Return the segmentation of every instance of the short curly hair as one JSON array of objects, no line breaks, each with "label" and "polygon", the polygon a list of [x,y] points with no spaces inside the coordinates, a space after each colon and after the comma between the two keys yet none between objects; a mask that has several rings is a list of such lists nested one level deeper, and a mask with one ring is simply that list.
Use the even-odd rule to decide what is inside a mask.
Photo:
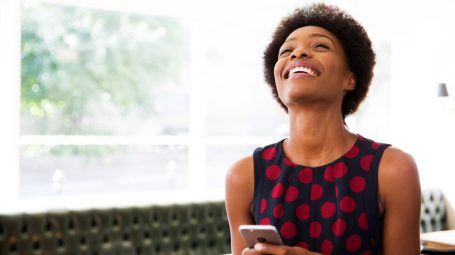
[{"label": "short curly hair", "polygon": [[348,14],[335,6],[329,5],[322,3],[316,3],[296,10],[288,16],[283,18],[273,34],[272,39],[264,51],[264,79],[271,88],[274,97],[287,112],[287,108],[279,98],[274,76],[274,67],[278,58],[278,51],[290,33],[299,28],[307,26],[317,26],[326,29],[336,36],[344,49],[349,68],[354,73],[356,80],[356,85],[354,90],[348,91],[343,99],[342,106],[342,116],[344,121],[346,116],[355,112],[360,104],[366,97],[373,75],[373,70],[375,63],[375,56],[370,39],[362,26]]}]

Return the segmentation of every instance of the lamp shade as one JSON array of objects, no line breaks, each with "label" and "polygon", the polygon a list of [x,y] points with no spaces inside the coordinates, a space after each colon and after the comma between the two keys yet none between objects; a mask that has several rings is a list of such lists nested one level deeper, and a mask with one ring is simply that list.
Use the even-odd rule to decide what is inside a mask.
[{"label": "lamp shade", "polygon": [[447,87],[445,83],[439,83],[438,86],[437,96],[440,97],[446,97],[450,96],[448,94]]}]

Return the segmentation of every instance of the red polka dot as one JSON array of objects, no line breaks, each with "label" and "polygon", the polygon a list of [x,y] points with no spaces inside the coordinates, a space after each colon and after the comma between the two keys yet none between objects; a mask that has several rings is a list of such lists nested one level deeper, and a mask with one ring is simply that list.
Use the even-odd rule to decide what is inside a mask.
[{"label": "red polka dot", "polygon": [[321,245],[321,250],[322,254],[327,255],[331,254],[332,253],[334,248],[333,244],[329,239],[328,241],[327,239],[323,241]]},{"label": "red polka dot", "polygon": [[297,165],[295,164],[289,160],[289,159],[285,157],[284,160],[284,164],[291,167],[295,167]]},{"label": "red polka dot", "polygon": [[295,237],[296,233],[297,233],[297,229],[294,223],[290,222],[286,222],[281,226],[280,231],[281,235],[285,238],[291,238]]},{"label": "red polka dot", "polygon": [[346,224],[344,220],[342,219],[337,219],[332,225],[332,231],[335,236],[340,236],[345,232],[346,228]]},{"label": "red polka dot", "polygon": [[260,208],[260,213],[262,214],[265,210],[267,206],[267,200],[265,199],[261,199]]},{"label": "red polka dot", "polygon": [[271,148],[270,148],[263,150],[261,156],[262,154],[262,158],[266,160],[270,160],[274,158],[276,155],[277,150],[275,149],[277,148],[273,147]]},{"label": "red polka dot", "polygon": [[315,221],[310,223],[310,229],[309,236],[312,238],[319,238],[322,232],[322,227],[321,223]]},{"label": "red polka dot", "polygon": [[335,194],[338,199],[339,193],[339,188],[337,187],[335,187]]},{"label": "red polka dot", "polygon": [[354,234],[350,236],[349,236],[346,242],[346,247],[349,252],[354,252],[360,249],[362,242],[361,238],[358,234]]},{"label": "red polka dot", "polygon": [[261,225],[271,225],[271,222],[269,218],[268,217],[264,217],[259,223]]},{"label": "red polka dot", "polygon": [[283,216],[284,212],[282,204],[278,204],[274,207],[273,211],[273,214],[275,218],[281,218]]},{"label": "red polka dot", "polygon": [[310,206],[307,204],[303,204],[299,206],[298,206],[296,210],[296,215],[298,219],[302,221],[306,220],[310,218]]},{"label": "red polka dot", "polygon": [[266,177],[270,180],[274,180],[278,179],[281,174],[281,168],[277,165],[270,165],[266,170]]},{"label": "red polka dot", "polygon": [[309,249],[310,248],[308,243],[304,242],[299,242],[295,245],[297,246],[305,249]]},{"label": "red polka dot", "polygon": [[370,251],[366,251],[361,254],[363,255],[371,255],[371,252]]},{"label": "red polka dot", "polygon": [[323,187],[321,185],[317,184],[313,184],[311,190],[311,200],[317,200],[321,198],[323,194]]},{"label": "red polka dot", "polygon": [[327,166],[324,172],[324,179],[329,182],[333,182],[335,180],[334,177],[333,166]]},{"label": "red polka dot", "polygon": [[348,171],[347,165],[343,162],[340,162],[334,166],[334,177],[338,179],[339,178],[343,177]]},{"label": "red polka dot", "polygon": [[366,184],[366,179],[360,176],[356,176],[350,179],[349,185],[352,191],[355,192],[360,192],[364,191]]},{"label": "red polka dot", "polygon": [[271,196],[272,198],[276,198],[280,196],[284,193],[284,188],[283,184],[279,183],[272,189]]},{"label": "red polka dot", "polygon": [[298,173],[298,177],[301,183],[308,184],[312,182],[312,180],[313,170],[310,168],[304,168]]},{"label": "red polka dot", "polygon": [[376,142],[373,142],[371,146],[373,150],[374,148],[375,150],[379,148],[380,146],[380,144]]},{"label": "red polka dot", "polygon": [[345,156],[351,159],[357,156],[359,152],[359,150],[358,146],[354,145],[346,154]]},{"label": "red polka dot", "polygon": [[336,205],[332,202],[325,202],[321,207],[321,214],[323,218],[327,218],[331,217],[335,214],[336,210]]},{"label": "red polka dot", "polygon": [[292,186],[290,186],[287,190],[285,195],[285,199],[287,202],[291,202],[295,201],[298,197],[299,195],[299,191],[296,187]]},{"label": "red polka dot", "polygon": [[361,213],[358,219],[358,223],[360,227],[361,228],[365,230],[368,230],[369,227],[368,226],[367,214],[365,213]]},{"label": "red polka dot", "polygon": [[341,211],[345,212],[346,213],[350,213],[354,211],[356,206],[356,203],[354,199],[348,196],[344,196],[340,201],[340,207]]},{"label": "red polka dot", "polygon": [[370,169],[371,163],[373,159],[373,155],[367,155],[363,157],[362,156],[360,163],[361,168],[366,171],[369,171]]}]

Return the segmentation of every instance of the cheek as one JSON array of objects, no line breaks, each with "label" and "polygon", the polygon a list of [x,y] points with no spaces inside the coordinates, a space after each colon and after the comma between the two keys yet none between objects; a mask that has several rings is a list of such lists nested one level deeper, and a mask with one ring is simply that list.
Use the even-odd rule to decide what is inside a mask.
[{"label": "cheek", "polygon": [[283,60],[279,60],[275,63],[274,70],[274,75],[275,83],[278,85],[281,81],[281,74],[285,64]]},{"label": "cheek", "polygon": [[335,74],[336,79],[344,79],[347,73],[349,73],[349,69],[347,65],[348,64],[343,61],[338,59],[332,59],[328,61],[326,61],[326,63],[325,68],[331,73]]},{"label": "cheek", "polygon": [[331,71],[344,69],[344,64],[342,60],[332,55],[330,56],[326,56],[325,58],[321,59],[321,62],[323,62],[326,69],[330,69]]},{"label": "cheek", "polygon": [[274,67],[274,75],[275,81],[278,81],[280,78],[280,68],[281,70],[279,62],[277,62]]}]

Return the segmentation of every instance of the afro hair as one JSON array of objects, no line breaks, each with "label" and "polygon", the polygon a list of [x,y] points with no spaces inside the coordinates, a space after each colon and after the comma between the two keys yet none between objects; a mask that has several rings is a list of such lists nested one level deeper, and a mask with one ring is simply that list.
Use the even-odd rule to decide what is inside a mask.
[{"label": "afro hair", "polygon": [[344,121],[346,116],[355,112],[360,104],[366,97],[373,75],[373,70],[375,63],[375,56],[370,39],[362,26],[348,14],[335,6],[329,5],[322,3],[317,3],[302,8],[298,8],[288,16],[283,18],[273,33],[272,40],[265,49],[263,57],[264,59],[264,77],[266,82],[271,88],[274,98],[287,112],[287,108],[279,98],[275,82],[274,73],[274,67],[278,58],[278,51],[290,33],[299,28],[307,26],[317,26],[325,29],[329,31],[338,38],[344,50],[349,67],[355,76],[356,80],[356,85],[353,91],[348,91],[343,99],[342,106],[342,116]]}]

